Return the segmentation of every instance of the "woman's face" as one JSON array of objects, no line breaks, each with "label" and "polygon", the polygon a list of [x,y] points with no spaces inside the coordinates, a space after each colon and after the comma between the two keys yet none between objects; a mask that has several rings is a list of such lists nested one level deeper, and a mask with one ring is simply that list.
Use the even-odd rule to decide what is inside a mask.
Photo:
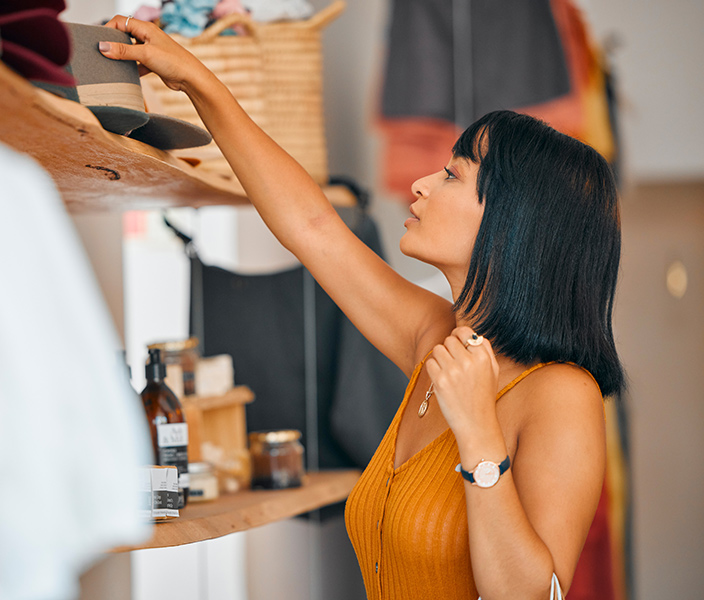
[{"label": "woman's face", "polygon": [[478,165],[466,159],[453,157],[443,170],[420,179],[413,184],[412,189],[417,199],[410,207],[411,217],[404,224],[407,230],[401,239],[400,248],[403,253],[439,268],[453,284],[452,278],[461,278],[460,287],[464,283],[472,252],[483,214],[485,204],[480,204],[477,195],[477,183]]}]

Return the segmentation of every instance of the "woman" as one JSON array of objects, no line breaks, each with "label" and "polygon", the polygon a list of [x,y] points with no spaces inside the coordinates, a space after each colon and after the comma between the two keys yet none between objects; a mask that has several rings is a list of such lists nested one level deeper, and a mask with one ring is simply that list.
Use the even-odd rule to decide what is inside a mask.
[{"label": "woman", "polygon": [[283,245],[293,252],[365,336],[409,376],[410,382],[400,409],[376,453],[348,500],[346,519],[370,598],[494,598],[548,599],[553,575],[568,589],[600,495],[605,465],[605,436],[602,397],[620,390],[623,378],[611,331],[611,312],[620,251],[620,230],[615,188],[608,165],[595,151],[531,118],[508,112],[491,113],[461,135],[446,166],[412,185],[416,196],[401,244],[404,253],[440,268],[451,286],[455,305],[404,280],[346,228],[319,188],[305,171],[248,118],[226,88],[196,59],[153,25],[117,15],[108,25],[129,33],[143,45],[100,44],[107,58],[136,60],[159,75],[169,87],[187,93],[265,222]]}]

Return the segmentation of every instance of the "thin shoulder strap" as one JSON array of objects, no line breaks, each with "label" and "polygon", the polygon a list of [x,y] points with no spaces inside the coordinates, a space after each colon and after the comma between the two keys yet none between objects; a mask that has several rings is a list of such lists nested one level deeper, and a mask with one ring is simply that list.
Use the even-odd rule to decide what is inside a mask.
[{"label": "thin shoulder strap", "polygon": [[[565,361],[551,361],[543,363],[539,363],[525,370],[496,394],[498,401],[503,395],[509,391],[529,375],[533,372],[541,368],[557,363],[566,364],[577,366],[587,373],[594,382],[601,395],[600,386],[590,371],[573,362]],[[416,367],[412,375],[411,379],[417,378],[425,362],[432,352],[431,350]]]},{"label": "thin shoulder strap", "polygon": [[529,368],[524,371],[509,383],[501,390],[499,392],[497,396],[497,400],[501,398],[504,394],[508,392],[525,378],[533,372],[541,368],[549,365],[554,364],[559,361],[552,361],[544,363],[539,363]]},{"label": "thin shoulder strap", "polygon": [[551,362],[539,363],[533,366],[523,372],[503,388],[497,395],[497,400],[499,399],[521,381],[533,372],[543,367],[558,363],[563,364],[567,364],[579,367],[581,369],[586,373],[587,373],[594,383],[601,394],[600,386],[590,371],[575,363],[567,361],[549,361]]}]

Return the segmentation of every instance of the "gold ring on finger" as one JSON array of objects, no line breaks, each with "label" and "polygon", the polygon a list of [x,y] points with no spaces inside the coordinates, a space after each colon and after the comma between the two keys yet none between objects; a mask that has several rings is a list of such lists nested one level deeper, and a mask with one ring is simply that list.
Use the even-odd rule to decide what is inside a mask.
[{"label": "gold ring on finger", "polygon": [[480,346],[484,340],[483,336],[480,336],[475,333],[473,333],[471,337],[468,339],[464,345],[465,348],[468,348],[470,346]]}]

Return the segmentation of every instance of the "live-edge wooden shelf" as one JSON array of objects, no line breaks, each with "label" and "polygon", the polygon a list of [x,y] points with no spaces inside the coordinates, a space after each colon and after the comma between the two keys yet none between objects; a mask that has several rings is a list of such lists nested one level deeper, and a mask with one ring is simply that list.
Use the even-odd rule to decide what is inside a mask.
[{"label": "live-edge wooden shelf", "polygon": [[[117,548],[114,552],[174,546],[216,538],[308,512],[346,499],[361,473],[356,470],[327,470],[306,474],[302,487],[279,490],[243,490],[233,494],[222,495],[215,501],[189,503],[177,519],[155,523],[152,539],[138,546]],[[220,396],[205,397],[187,396],[183,401],[196,405],[203,410],[214,409],[235,404],[246,404],[253,400],[254,394],[248,387],[239,385]]]},{"label": "live-edge wooden shelf", "polygon": [[[184,206],[197,207],[211,205],[247,205],[248,201],[240,183],[234,176],[227,177],[205,171],[169,153],[132,139],[105,131],[90,110],[75,102],[60,98],[36,87],[0,63],[0,142],[31,156],[52,176],[70,213],[174,208]],[[334,204],[354,204],[350,191],[338,186],[323,189]]]},{"label": "live-edge wooden shelf", "polygon": [[152,539],[138,546],[116,548],[113,552],[121,552],[174,546],[212,539],[302,514],[345,499],[361,474],[356,470],[332,470],[307,474],[303,487],[280,490],[245,490],[229,495],[225,495],[211,502],[189,503],[177,519],[155,524]]},{"label": "live-edge wooden shelf", "polygon": [[247,200],[239,183],[234,176],[230,179],[204,172],[167,152],[161,151],[138,141],[105,131],[90,111],[78,103],[62,99],[37,88],[0,63],[0,142],[31,156],[47,170],[54,180],[69,211],[75,213],[106,210],[153,209],[181,206],[199,206],[217,204],[246,204]]}]

